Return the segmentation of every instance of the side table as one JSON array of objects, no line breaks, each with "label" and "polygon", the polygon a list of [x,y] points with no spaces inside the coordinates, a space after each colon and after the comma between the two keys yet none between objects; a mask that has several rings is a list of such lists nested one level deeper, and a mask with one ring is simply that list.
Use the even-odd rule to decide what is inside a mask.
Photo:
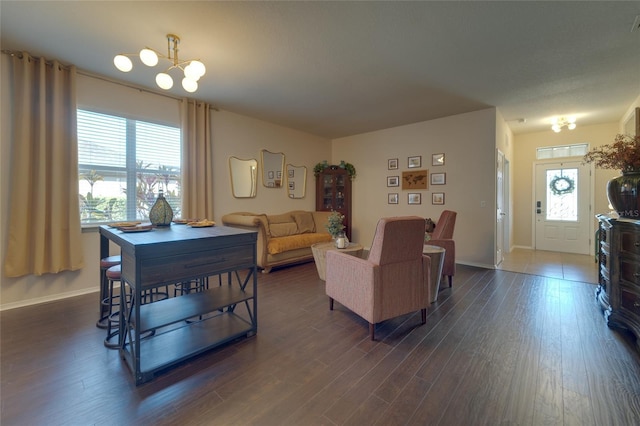
[{"label": "side table", "polygon": [[316,266],[320,278],[325,282],[326,262],[326,252],[330,250],[336,250],[350,254],[350,255],[359,256],[363,250],[363,246],[359,244],[350,242],[346,248],[342,249],[335,248],[335,242],[326,242],[322,243],[317,243],[312,245],[311,247]]},{"label": "side table", "polygon": [[431,303],[434,303],[437,299],[441,279],[444,260],[445,249],[441,247],[433,245],[424,245],[423,249],[423,253],[431,258],[431,274],[430,278],[431,288]]}]

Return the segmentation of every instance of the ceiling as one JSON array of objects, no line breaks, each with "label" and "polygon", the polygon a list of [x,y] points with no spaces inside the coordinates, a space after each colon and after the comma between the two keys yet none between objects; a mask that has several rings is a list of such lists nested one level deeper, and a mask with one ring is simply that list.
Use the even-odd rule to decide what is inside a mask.
[{"label": "ceiling", "polygon": [[[329,138],[336,138],[468,112],[495,106],[515,133],[549,130],[551,116],[575,115],[579,125],[618,122],[640,94],[640,29],[632,30],[640,11],[640,1],[490,2],[377,1],[332,2],[94,1],[0,1],[1,43],[3,49],[19,50],[76,65],[79,69],[157,90],[153,77],[162,67],[148,68],[135,59],[133,71],[123,74],[112,65],[114,54],[136,52],[147,46],[166,53],[166,34],[175,33],[181,38],[180,59],[201,59],[208,68],[197,93],[190,95],[223,109]],[[170,93],[179,96],[188,95],[177,82]]]}]

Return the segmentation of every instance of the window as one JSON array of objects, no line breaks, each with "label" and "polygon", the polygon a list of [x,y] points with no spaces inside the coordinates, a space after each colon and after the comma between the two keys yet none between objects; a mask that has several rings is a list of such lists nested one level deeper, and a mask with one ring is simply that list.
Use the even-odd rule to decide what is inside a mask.
[{"label": "window", "polygon": [[546,195],[546,220],[551,221],[570,221],[574,222],[578,220],[578,184],[578,168],[565,168],[563,169],[548,169],[546,172],[546,184],[547,188]]},{"label": "window", "polygon": [[549,147],[537,148],[536,153],[536,157],[538,160],[556,158],[567,157],[584,156],[588,151],[588,144],[585,143],[581,144],[577,144],[561,146],[553,146]]},{"label": "window", "polygon": [[79,190],[80,211],[82,224],[94,224],[114,221],[131,220],[145,220],[161,190],[173,209],[176,216],[180,216],[181,202],[181,133],[179,128],[84,110],[78,110],[77,124],[78,128]]}]

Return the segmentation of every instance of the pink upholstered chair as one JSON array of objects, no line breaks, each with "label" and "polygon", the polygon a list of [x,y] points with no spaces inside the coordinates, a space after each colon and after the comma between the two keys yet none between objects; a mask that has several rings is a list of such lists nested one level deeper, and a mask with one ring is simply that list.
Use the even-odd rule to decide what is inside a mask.
[{"label": "pink upholstered chair", "polygon": [[449,287],[452,287],[452,278],[455,273],[455,242],[453,239],[453,235],[457,213],[453,211],[445,210],[441,214],[431,235],[431,239],[426,244],[442,247],[446,250],[442,272],[443,277],[448,275]]},{"label": "pink upholstered chair", "polygon": [[385,218],[379,220],[371,248],[366,259],[353,256],[334,250],[326,253],[326,292],[330,299],[330,309],[333,310],[335,300],[368,321],[371,340],[375,339],[375,324],[382,321],[421,309],[422,324],[426,323],[426,309],[430,303],[430,287],[429,282],[431,263],[430,258],[422,254],[424,239],[424,219],[416,216]]}]

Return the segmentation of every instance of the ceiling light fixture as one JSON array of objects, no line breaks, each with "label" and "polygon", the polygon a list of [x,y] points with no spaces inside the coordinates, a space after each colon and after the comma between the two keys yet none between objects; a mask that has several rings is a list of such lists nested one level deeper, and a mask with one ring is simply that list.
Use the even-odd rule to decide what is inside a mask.
[{"label": "ceiling light fixture", "polygon": [[554,132],[559,133],[563,127],[567,127],[570,131],[576,128],[576,122],[575,124],[576,118],[574,117],[559,117],[552,119],[552,124],[551,128]]},{"label": "ceiling light fixture", "polygon": [[[169,73],[172,69],[180,69],[184,74],[182,81],[183,88],[188,92],[193,93],[198,89],[198,80],[205,74],[206,69],[203,63],[199,60],[191,60],[180,61],[178,57],[178,46],[180,39],[177,35],[171,34],[167,34],[167,54],[166,56],[153,49],[146,47],[139,52],[139,56],[142,63],[150,67],[156,66],[160,58],[168,60],[172,64],[163,72],[156,74],[156,82],[159,87],[165,90],[170,90],[173,86],[173,79]],[[137,54],[119,54],[114,57],[114,64],[116,68],[123,72],[129,72],[134,67],[129,56],[134,56]]]}]

